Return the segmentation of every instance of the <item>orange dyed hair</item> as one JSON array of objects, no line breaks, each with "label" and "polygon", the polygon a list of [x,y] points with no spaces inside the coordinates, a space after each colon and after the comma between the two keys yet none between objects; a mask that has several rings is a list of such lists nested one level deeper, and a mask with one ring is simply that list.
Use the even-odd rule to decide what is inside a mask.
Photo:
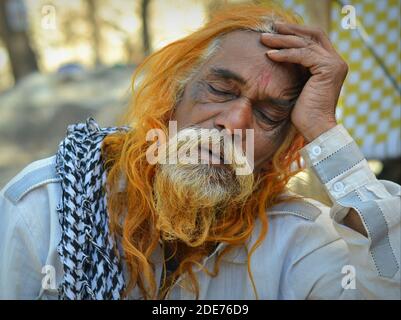
[{"label": "orange dyed hair", "polygon": [[[170,44],[146,58],[133,74],[133,95],[131,104],[121,122],[135,129],[124,133],[119,133],[106,137],[103,144],[103,152],[108,173],[107,183],[108,189],[108,207],[111,230],[121,241],[130,276],[127,292],[137,285],[145,299],[157,298],[156,286],[151,255],[159,244],[160,232],[155,228],[157,218],[153,194],[153,182],[155,167],[147,162],[145,153],[151,142],[147,142],[145,136],[150,129],[159,128],[167,132],[167,124],[183,90],[183,83],[199,64],[210,44],[224,34],[238,29],[263,31],[268,23],[279,20],[294,23],[301,23],[298,17],[276,5],[227,5],[215,13],[204,27],[184,38]],[[219,226],[219,232],[209,239],[205,245],[198,248],[180,248],[184,254],[174,276],[187,273],[192,284],[192,288],[198,298],[199,286],[193,268],[207,255],[210,245],[225,241],[228,245],[217,257],[213,272],[203,269],[213,277],[217,274],[222,256],[237,246],[243,245],[252,233],[257,219],[261,224],[261,231],[257,240],[248,253],[248,272],[255,290],[249,262],[252,254],[265,238],[268,230],[267,208],[281,201],[279,195],[284,191],[289,179],[298,172],[290,169],[291,164],[295,161],[299,164],[299,151],[304,145],[303,139],[292,126],[283,142],[273,157],[272,170],[260,177],[259,188],[241,211],[225,221],[225,225]],[[120,181],[123,175],[126,179],[126,185],[122,187]]]}]

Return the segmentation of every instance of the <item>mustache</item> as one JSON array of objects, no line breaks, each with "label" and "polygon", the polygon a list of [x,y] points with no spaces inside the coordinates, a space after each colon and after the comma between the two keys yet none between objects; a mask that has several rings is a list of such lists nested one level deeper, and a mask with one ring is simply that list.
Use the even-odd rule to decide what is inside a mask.
[{"label": "mustache", "polygon": [[[226,165],[235,170],[237,175],[247,175],[253,173],[253,144],[251,148],[247,146],[245,153],[242,147],[242,136],[234,135],[228,130],[206,129],[196,126],[192,126],[181,130],[177,134],[172,137],[165,143],[160,145],[157,162],[161,164],[173,164],[181,166],[202,164],[205,165],[215,164]],[[248,149],[251,149],[251,154],[247,154]]]}]

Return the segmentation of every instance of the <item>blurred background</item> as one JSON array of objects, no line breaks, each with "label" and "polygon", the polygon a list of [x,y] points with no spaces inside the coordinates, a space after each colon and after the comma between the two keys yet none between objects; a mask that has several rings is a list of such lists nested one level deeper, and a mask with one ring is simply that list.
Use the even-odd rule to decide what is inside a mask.
[{"label": "blurred background", "polygon": [[[55,154],[59,143],[65,135],[67,125],[83,121],[91,115],[102,126],[112,126],[127,104],[131,93],[131,75],[136,66],[150,53],[194,31],[205,23],[212,12],[225,3],[238,2],[270,2],[266,1],[202,0],[0,0],[0,189],[11,178],[30,162]],[[401,183],[401,129],[400,0],[356,0],[352,1],[326,0],[278,0],[277,2],[297,12],[307,24],[316,25],[326,30],[337,49],[350,65],[350,71],[340,99],[337,117],[351,133],[368,159],[372,169],[379,178]]]}]

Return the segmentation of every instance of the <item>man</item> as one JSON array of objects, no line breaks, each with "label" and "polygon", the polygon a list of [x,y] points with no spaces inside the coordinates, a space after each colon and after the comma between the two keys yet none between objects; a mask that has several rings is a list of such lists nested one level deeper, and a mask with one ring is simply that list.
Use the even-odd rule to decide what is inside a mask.
[{"label": "man", "polygon": [[[348,68],[323,32],[300,24],[294,16],[280,8],[239,5],[225,8],[215,14],[211,21],[198,31],[162,49],[145,60],[135,73],[132,104],[123,120],[129,127],[100,129],[93,120],[71,127],[56,156],[30,164],[2,190],[0,204],[0,298],[122,299],[400,299],[400,185],[387,181],[378,181],[353,140],[344,128],[336,122],[335,107]],[[151,163],[149,155],[161,156],[162,151],[151,147],[163,145],[150,131],[165,132],[172,122],[178,125],[178,138],[191,127],[195,133],[210,128],[209,139],[224,131],[230,138],[241,137],[239,145],[224,139],[224,147],[230,155],[246,153],[246,138],[251,132],[254,138],[252,174],[238,175],[235,170],[241,165],[234,156],[232,163],[184,163],[179,156],[177,161]],[[333,207],[294,194],[287,189],[288,180],[299,171],[293,169],[301,154],[308,167],[312,169],[333,202]],[[222,154],[203,147],[196,133],[188,139],[191,146],[204,156],[223,161]]]}]

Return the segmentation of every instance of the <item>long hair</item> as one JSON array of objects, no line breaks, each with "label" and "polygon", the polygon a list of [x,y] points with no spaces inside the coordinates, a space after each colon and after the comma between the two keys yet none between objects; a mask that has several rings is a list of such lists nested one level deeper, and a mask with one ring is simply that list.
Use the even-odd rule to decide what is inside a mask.
[{"label": "long hair", "polygon": [[[203,60],[213,42],[221,36],[235,30],[251,30],[259,32],[272,31],[272,23],[278,20],[294,23],[301,23],[300,18],[276,5],[247,5],[227,5],[214,14],[204,27],[184,38],[170,44],[146,58],[133,74],[133,95],[129,108],[121,120],[125,125],[129,125],[133,129],[105,137],[102,150],[107,170],[108,209],[110,220],[110,227],[113,234],[120,238],[129,274],[129,279],[126,294],[136,285],[145,299],[153,299],[160,297],[156,291],[154,268],[151,257],[159,242],[161,232],[156,228],[157,220],[153,190],[155,167],[146,161],[146,151],[152,142],[146,141],[145,137],[149,130],[158,128],[167,133],[167,124],[182,94],[186,81]],[[261,226],[260,233],[256,241],[248,251],[248,272],[257,298],[258,298],[250,267],[250,259],[252,254],[265,238],[268,231],[268,220],[266,209],[282,200],[282,194],[290,178],[299,171],[290,169],[294,161],[300,167],[299,150],[305,145],[302,136],[291,126],[284,140],[273,157],[271,170],[261,175],[259,182],[259,186],[245,206],[235,213],[228,214],[217,230],[213,231],[203,246],[187,248],[181,244],[176,244],[176,252],[180,252],[180,263],[172,278],[187,274],[191,288],[199,298],[199,286],[194,269],[217,243],[222,242],[228,244],[217,256],[213,271],[202,269],[213,277],[218,274],[222,256],[236,247],[243,245],[251,235],[257,219]],[[165,278],[162,287],[167,292],[168,286]],[[121,186],[122,177],[127,182]]]}]

